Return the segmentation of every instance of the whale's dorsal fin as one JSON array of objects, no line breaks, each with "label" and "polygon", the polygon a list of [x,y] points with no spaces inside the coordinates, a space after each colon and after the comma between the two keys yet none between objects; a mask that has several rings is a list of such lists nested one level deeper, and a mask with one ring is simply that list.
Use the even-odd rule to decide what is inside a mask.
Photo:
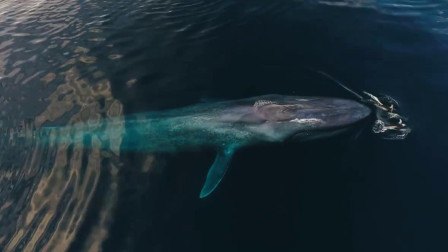
[{"label": "whale's dorsal fin", "polygon": [[212,165],[209,170],[204,184],[200,193],[200,198],[205,198],[215,190],[224,176],[229,166],[231,160],[236,148],[232,147],[225,147],[227,148],[218,150],[217,155]]}]

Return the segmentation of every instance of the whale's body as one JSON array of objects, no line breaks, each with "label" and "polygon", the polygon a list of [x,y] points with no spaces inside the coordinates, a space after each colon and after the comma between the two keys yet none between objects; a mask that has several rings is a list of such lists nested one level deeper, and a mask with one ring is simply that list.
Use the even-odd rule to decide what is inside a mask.
[{"label": "whale's body", "polygon": [[[120,150],[134,150],[152,152],[174,152],[188,150],[211,148],[217,150],[217,156],[208,173],[207,178],[200,194],[201,198],[206,197],[215,189],[225,174],[232,156],[237,149],[246,146],[272,142],[281,142],[288,139],[305,140],[330,136],[338,133],[368,116],[371,112],[369,108],[355,101],[335,98],[286,96],[280,95],[267,95],[245,99],[212,103],[203,103],[183,108],[135,115],[124,119],[106,119],[99,124],[108,124],[108,131],[101,127],[91,127],[89,123],[78,124],[57,128],[41,128],[38,140],[43,143],[49,141],[51,135],[52,141],[71,144],[89,139],[95,135],[104,142],[115,137],[119,133],[114,131],[114,125],[121,125],[125,122],[125,140],[120,145]],[[49,134],[56,129],[57,134]]]}]

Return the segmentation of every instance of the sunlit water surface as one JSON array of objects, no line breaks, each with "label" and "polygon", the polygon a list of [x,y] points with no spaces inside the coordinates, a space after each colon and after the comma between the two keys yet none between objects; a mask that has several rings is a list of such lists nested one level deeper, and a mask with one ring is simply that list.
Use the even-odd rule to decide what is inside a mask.
[{"label": "sunlit water surface", "polygon": [[[447,119],[448,69],[448,5],[445,1],[417,0],[286,1],[186,0],[48,0],[2,0],[0,4],[0,251],[376,251],[447,251],[448,219]],[[185,106],[189,104],[275,93],[294,95],[349,96],[332,83],[307,69],[319,69],[335,76],[354,89],[388,94],[399,100],[414,130],[409,139],[399,142],[384,141],[371,135],[368,126],[363,131],[313,143],[264,146],[241,150],[233,160],[231,170],[216,193],[206,200],[199,200],[198,195],[206,172],[213,159],[213,151],[168,154],[123,151],[120,146],[125,139],[125,124],[113,124],[115,135],[107,151],[93,147],[101,139],[93,137],[90,143],[38,145],[25,136],[34,128],[73,124],[142,112]]]}]

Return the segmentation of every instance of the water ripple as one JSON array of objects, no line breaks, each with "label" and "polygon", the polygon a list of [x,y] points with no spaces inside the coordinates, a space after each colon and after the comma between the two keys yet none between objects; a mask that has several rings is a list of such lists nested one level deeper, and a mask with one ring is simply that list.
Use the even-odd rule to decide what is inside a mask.
[{"label": "water ripple", "polygon": [[[96,18],[88,14],[98,12],[87,0],[82,6],[78,1],[54,0],[50,1],[1,1],[0,6],[0,102],[0,123],[3,130],[0,139],[0,226],[0,251],[66,251],[70,247],[86,217],[93,198],[98,196],[99,184],[108,197],[97,208],[101,217],[92,227],[84,246],[85,250],[98,251],[101,243],[107,236],[107,227],[110,223],[116,197],[119,149],[120,143],[122,137],[118,135],[110,150],[106,151],[78,146],[51,144],[47,146],[38,145],[25,137],[31,128],[50,123],[67,124],[102,117],[116,117],[122,115],[122,105],[112,97],[110,83],[98,63],[98,57],[91,54],[90,50],[105,39],[100,25],[108,20],[104,17]],[[107,61],[117,61],[120,57],[119,52],[115,51],[112,57],[100,59]]]},{"label": "water ripple", "polygon": [[[246,34],[246,43],[257,43],[260,38],[276,45],[270,34],[252,31],[267,24],[266,17],[270,18],[270,27],[283,28],[297,25],[281,23],[291,17],[295,22],[299,19],[295,8],[324,8],[348,9],[363,8],[377,16],[372,22],[394,24],[387,27],[392,29],[399,25],[414,25],[433,32],[447,34],[448,3],[434,0],[377,1],[373,0],[322,0],[317,3],[309,1],[231,0],[83,0],[1,0],[0,5],[0,240],[0,251],[66,251],[70,249],[78,251],[100,251],[103,241],[107,239],[120,187],[119,178],[122,168],[120,146],[124,136],[124,123],[115,127],[116,137],[110,144],[110,150],[101,151],[94,145],[102,140],[94,137],[90,142],[75,146],[54,143],[44,146],[29,140],[27,136],[36,127],[71,124],[106,118],[123,116],[123,105],[113,96],[129,92],[131,97],[140,91],[139,87],[148,86],[153,97],[163,96],[164,88],[169,86],[172,93],[197,87],[183,83],[183,77],[198,73],[200,78],[189,77],[199,83],[217,78],[203,66],[224,60],[232,46],[252,49],[248,45],[236,43]],[[155,157],[143,153],[142,164],[136,171],[146,173],[152,171]],[[393,51],[405,50],[399,45]],[[100,125],[106,130],[111,130],[108,125]],[[214,53],[206,54],[207,49]]]},{"label": "water ripple", "polygon": [[324,0],[318,2],[321,4],[331,6],[351,8],[368,8],[376,10],[383,14],[396,17],[415,18],[414,23],[424,29],[428,29],[434,32],[444,34],[448,34],[448,2],[444,1],[430,0],[402,0],[396,1],[384,0],[380,1],[370,0]]}]

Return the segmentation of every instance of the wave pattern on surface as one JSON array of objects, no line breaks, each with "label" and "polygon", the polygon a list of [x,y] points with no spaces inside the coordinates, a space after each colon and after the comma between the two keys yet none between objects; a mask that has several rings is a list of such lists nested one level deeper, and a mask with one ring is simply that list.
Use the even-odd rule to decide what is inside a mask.
[{"label": "wave pattern on surface", "polygon": [[[95,7],[86,2],[82,5],[77,1],[54,0],[50,1],[1,1],[0,6],[0,112],[0,119],[2,131],[0,143],[0,227],[0,251],[67,251],[75,239],[87,216],[95,213],[98,218],[89,227],[83,247],[85,251],[100,251],[102,241],[107,237],[107,230],[110,223],[116,198],[117,176],[120,165],[118,160],[121,137],[117,136],[117,142],[111,143],[111,150],[105,151],[80,145],[63,145],[53,144],[46,146],[38,145],[29,140],[24,134],[34,127],[39,127],[45,124],[68,124],[106,117],[118,117],[122,115],[122,104],[113,98],[110,83],[101,68],[97,64],[97,57],[90,54],[91,49],[104,40],[102,30],[98,28],[102,21],[101,17],[93,17],[93,21],[88,21],[89,11],[95,12]],[[88,212],[92,205],[96,205],[96,213]],[[92,143],[101,140],[93,138]],[[105,61],[113,61],[110,57]]]},{"label": "wave pattern on surface", "polygon": [[384,0],[323,0],[318,2],[324,5],[348,8],[368,8],[376,10],[381,13],[390,16],[406,18],[413,18],[413,23],[420,26],[438,33],[448,35],[448,2],[444,1],[430,0],[400,0],[398,1]]},{"label": "wave pattern on surface", "polygon": [[[257,62],[259,54],[244,54],[243,50],[252,50],[252,45],[263,39],[268,42],[256,52],[262,54],[273,46],[284,47],[290,56],[299,58],[307,51],[321,51],[325,34],[319,34],[315,48],[306,48],[295,54],[298,44],[291,45],[289,39],[293,33],[299,33],[304,41],[311,35],[295,29],[298,22],[311,22],[309,31],[314,31],[321,9],[334,8],[338,10],[361,8],[376,14],[367,17],[371,23],[387,23],[392,30],[403,25],[411,25],[440,34],[448,34],[448,4],[442,1],[430,0],[329,0],[315,1],[225,0],[30,0],[0,0],[0,248],[0,251],[99,251],[110,234],[120,190],[123,154],[119,148],[124,139],[124,124],[113,130],[119,133],[106,152],[93,147],[101,139],[93,138],[85,145],[52,144],[47,146],[39,146],[27,139],[26,134],[35,127],[72,124],[112,117],[124,116],[125,107],[114,95],[128,92],[132,98],[140,93],[150,102],[153,97],[160,101],[182,99],[175,94],[199,91],[202,83],[212,83],[227,75],[228,65],[238,64],[232,60],[254,57]],[[131,234],[138,238],[143,236],[131,223],[123,233],[116,231],[115,238],[124,240],[122,247],[132,248]],[[154,169],[155,157],[143,153],[142,162],[133,175],[149,174]],[[396,52],[407,49],[412,53],[417,50],[400,39],[396,44],[390,43],[383,48]],[[144,236],[157,248],[162,248],[162,235],[155,232]],[[371,32],[373,42],[385,41],[387,36],[382,37],[375,25]],[[327,28],[345,30],[344,23],[331,24]],[[284,35],[279,43],[271,32],[275,30]],[[224,69],[225,74],[214,76],[210,69]],[[253,90],[259,92],[266,89],[257,89],[258,83],[253,83]],[[344,39],[361,40],[347,35]],[[277,57],[277,47],[270,56]],[[142,179],[134,179],[143,184],[147,176]],[[363,49],[352,54],[363,54]],[[241,53],[231,57],[226,54]],[[269,23],[269,30],[262,30]],[[193,79],[188,84],[184,79]],[[331,61],[327,58],[320,63]]]}]

